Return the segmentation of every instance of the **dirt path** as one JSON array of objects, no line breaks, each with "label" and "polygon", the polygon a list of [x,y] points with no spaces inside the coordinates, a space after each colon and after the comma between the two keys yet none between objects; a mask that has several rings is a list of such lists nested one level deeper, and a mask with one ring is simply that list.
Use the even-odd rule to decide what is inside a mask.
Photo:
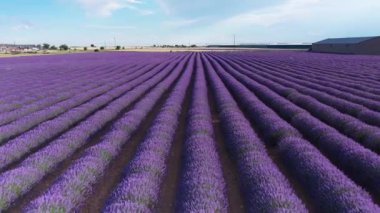
[{"label": "dirt path", "polygon": [[[241,186],[238,172],[235,164],[232,159],[225,142],[223,133],[222,128],[220,124],[220,119],[217,110],[216,105],[215,98],[210,88],[208,88],[208,98],[212,116],[216,146],[220,161],[221,161],[223,176],[226,183],[227,196],[228,200],[228,212],[246,212],[244,204],[244,200],[240,190],[240,186]],[[209,81],[208,77],[206,81]],[[209,83],[206,85],[210,85]]]},{"label": "dirt path", "polygon": [[177,129],[167,162],[167,173],[161,185],[158,203],[156,207],[157,212],[175,212],[176,199],[176,195],[180,177],[181,164],[182,160],[182,149],[185,138],[186,122],[187,113],[189,108],[192,95],[194,73],[193,73],[190,85],[187,89],[185,99],[183,104],[181,113],[179,119],[179,123]]},{"label": "dirt path", "polygon": [[284,165],[287,162],[283,162],[275,147],[270,147],[266,146],[266,149],[268,154],[272,160],[274,162],[281,172],[286,178],[290,184],[295,193],[302,201],[310,213],[316,212],[315,209],[316,209],[312,201],[308,195],[307,194],[305,190],[298,182]]}]

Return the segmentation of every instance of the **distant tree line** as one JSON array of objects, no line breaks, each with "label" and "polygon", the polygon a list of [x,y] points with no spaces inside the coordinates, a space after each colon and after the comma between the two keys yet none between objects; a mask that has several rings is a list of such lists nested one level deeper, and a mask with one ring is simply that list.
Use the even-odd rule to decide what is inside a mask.
[{"label": "distant tree line", "polygon": [[42,45],[43,46],[39,45],[40,49],[42,47],[43,50],[58,50],[58,49],[62,51],[66,51],[70,49],[68,45],[64,44],[63,44],[58,47],[54,46],[56,45],[51,45],[47,43],[46,43],[42,44]]},{"label": "distant tree line", "polygon": [[[45,43],[41,45],[37,45],[37,46],[39,49],[48,50],[56,50],[65,51],[70,50],[70,47],[68,45],[64,44],[63,44],[58,47],[53,45],[47,44],[49,43]],[[103,46],[101,46],[98,48],[97,49],[96,46],[95,44],[91,44],[90,47],[92,48],[96,48],[96,49],[94,49],[95,52],[99,52],[100,50],[104,50],[107,49]],[[115,50],[119,50],[123,49],[124,50],[126,48],[119,45],[115,47]],[[83,51],[87,51],[88,49],[89,48],[85,46],[84,48],[83,46]],[[75,47],[74,50],[77,50]]]},{"label": "distant tree line", "polygon": [[189,47],[194,48],[198,46],[194,44],[193,44],[189,46],[181,44],[182,45],[175,44],[177,45],[153,45],[153,47],[169,48],[187,48]]}]

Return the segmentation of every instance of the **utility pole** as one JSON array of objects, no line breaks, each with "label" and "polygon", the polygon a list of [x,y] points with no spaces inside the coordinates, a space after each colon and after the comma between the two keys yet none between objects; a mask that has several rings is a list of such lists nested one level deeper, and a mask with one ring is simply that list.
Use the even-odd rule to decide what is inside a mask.
[{"label": "utility pole", "polygon": [[114,45],[116,49],[116,37],[114,37]]},{"label": "utility pole", "polygon": [[234,46],[236,46],[236,35],[234,33],[233,37],[234,41]]}]

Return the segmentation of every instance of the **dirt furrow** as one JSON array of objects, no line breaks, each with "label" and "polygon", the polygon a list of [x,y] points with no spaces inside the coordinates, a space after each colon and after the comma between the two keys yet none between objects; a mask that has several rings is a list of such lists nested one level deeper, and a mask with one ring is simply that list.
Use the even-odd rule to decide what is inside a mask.
[{"label": "dirt furrow", "polygon": [[186,121],[187,113],[189,108],[192,95],[193,81],[194,77],[194,73],[193,73],[190,85],[186,92],[186,96],[183,104],[181,113],[179,118],[179,122],[172,146],[167,161],[167,173],[161,185],[160,189],[159,200],[156,208],[158,212],[174,212],[175,210],[176,195],[180,176],[180,172],[182,159],[182,148],[185,137]]},{"label": "dirt furrow", "polygon": [[225,142],[223,132],[220,123],[220,119],[216,108],[216,104],[215,99],[210,89],[208,89],[209,102],[212,115],[214,131],[216,146],[218,152],[222,167],[223,175],[226,183],[226,187],[228,200],[228,212],[246,212],[243,197],[240,190],[240,186],[241,186],[238,172],[236,166],[231,157],[231,154],[228,149]]}]

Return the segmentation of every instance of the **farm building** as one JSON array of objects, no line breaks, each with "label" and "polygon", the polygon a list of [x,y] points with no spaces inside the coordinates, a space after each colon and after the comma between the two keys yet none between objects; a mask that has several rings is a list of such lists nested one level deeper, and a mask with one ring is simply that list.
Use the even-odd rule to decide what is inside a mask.
[{"label": "farm building", "polygon": [[0,44],[0,52],[4,53],[15,52],[32,52],[36,51],[40,49],[38,45],[20,44],[21,45],[11,44]]},{"label": "farm building", "polygon": [[380,54],[380,36],[373,37],[366,37],[344,38],[331,38],[320,41],[312,44],[312,51],[315,52],[336,53],[351,54]]}]

